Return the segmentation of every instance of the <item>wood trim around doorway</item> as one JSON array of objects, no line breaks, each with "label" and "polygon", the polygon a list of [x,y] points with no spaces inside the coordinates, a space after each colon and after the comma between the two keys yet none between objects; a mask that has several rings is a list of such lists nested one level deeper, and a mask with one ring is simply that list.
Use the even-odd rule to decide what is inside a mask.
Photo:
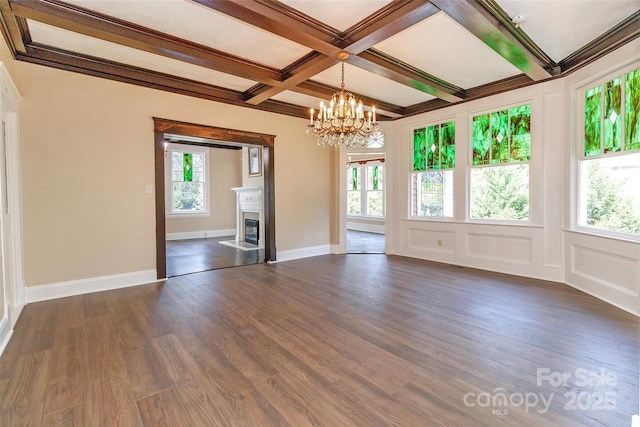
[{"label": "wood trim around doorway", "polygon": [[165,133],[203,138],[212,140],[211,145],[227,145],[242,146],[257,145],[263,147],[264,195],[263,200],[265,235],[264,262],[272,262],[276,260],[275,234],[275,207],[274,162],[275,136],[266,134],[188,123],[153,117],[154,123],[154,146],[156,202],[155,210],[156,222],[156,261],[157,279],[166,279],[166,233],[165,210],[165,176],[164,137]]}]

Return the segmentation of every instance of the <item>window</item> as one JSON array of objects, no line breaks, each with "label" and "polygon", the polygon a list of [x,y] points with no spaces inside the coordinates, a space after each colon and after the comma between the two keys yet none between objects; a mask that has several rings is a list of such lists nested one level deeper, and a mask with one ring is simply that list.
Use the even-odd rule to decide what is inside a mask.
[{"label": "window", "polygon": [[382,217],[384,213],[383,196],[383,167],[380,165],[369,165],[365,167],[367,171],[366,204],[366,214],[369,216],[375,216]]},{"label": "window", "polygon": [[170,173],[170,191],[167,198],[167,214],[196,214],[208,212],[207,181],[208,175],[207,171],[208,165],[208,150],[191,146],[172,144],[167,151],[168,169]]},{"label": "window", "polygon": [[472,153],[473,163],[470,180],[471,195],[470,200],[470,217],[474,219],[529,220],[529,162],[531,154],[531,135],[530,131],[531,105],[527,104],[473,117],[472,122]]},{"label": "window", "polygon": [[359,167],[350,167],[348,171],[348,186],[347,190],[348,198],[348,208],[347,215],[361,215],[362,211],[362,199],[361,194],[362,190],[361,179],[361,168]]},{"label": "window", "polygon": [[[382,164],[365,164],[363,165],[353,166],[349,167],[348,171],[347,190],[348,202],[347,215],[356,216],[384,217],[384,195],[383,191],[384,173],[384,168]],[[363,180],[363,173],[365,175]]]},{"label": "window", "polygon": [[640,234],[640,193],[636,187],[640,179],[640,68],[598,85],[584,91],[583,144],[579,161],[579,192],[578,225],[605,230],[635,234]]},{"label": "window", "polygon": [[455,166],[455,121],[414,129],[413,143],[413,171],[411,177],[411,215],[415,217],[453,217],[453,170]]}]

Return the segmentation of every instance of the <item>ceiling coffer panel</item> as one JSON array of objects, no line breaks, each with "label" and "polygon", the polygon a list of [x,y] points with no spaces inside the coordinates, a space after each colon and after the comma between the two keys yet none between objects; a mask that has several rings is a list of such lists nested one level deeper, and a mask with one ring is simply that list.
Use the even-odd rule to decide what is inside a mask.
[{"label": "ceiling coffer panel", "polygon": [[291,41],[222,14],[194,2],[182,0],[138,0],[116,1],[94,0],[67,0],[66,3],[72,4],[164,33],[224,52],[275,68],[283,68],[310,52],[310,49]]},{"label": "ceiling coffer panel", "polygon": [[34,21],[27,21],[33,42],[89,56],[97,56],[102,59],[176,76],[183,78],[238,91],[244,91],[256,84],[252,81],[162,56],[153,54],[106,41],[78,34]]}]

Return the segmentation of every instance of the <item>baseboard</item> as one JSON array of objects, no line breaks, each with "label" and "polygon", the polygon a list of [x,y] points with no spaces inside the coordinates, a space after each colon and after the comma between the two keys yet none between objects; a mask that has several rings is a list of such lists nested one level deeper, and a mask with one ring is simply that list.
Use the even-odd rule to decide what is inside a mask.
[{"label": "baseboard", "polygon": [[385,234],[386,228],[385,223],[379,224],[362,223],[356,222],[347,222],[347,230],[351,230],[367,232],[375,233],[380,234]]},{"label": "baseboard", "polygon": [[281,262],[304,258],[323,255],[330,254],[332,249],[331,245],[327,244],[328,245],[322,245],[316,246],[277,252],[277,262]]},{"label": "baseboard", "polygon": [[13,329],[11,327],[10,323],[11,323],[8,315],[9,311],[9,307],[8,303],[5,307],[4,315],[0,323],[0,356],[2,355],[13,333]]},{"label": "baseboard", "polygon": [[103,291],[135,286],[157,282],[157,274],[155,269],[121,274],[83,279],[35,286],[30,286],[26,287],[25,292],[26,302],[29,303],[84,294]]},{"label": "baseboard", "polygon": [[209,230],[188,232],[166,233],[166,241],[179,240],[192,239],[214,237],[233,236],[235,237],[236,233],[236,229],[235,228],[231,229]]},{"label": "baseboard", "polygon": [[11,328],[15,327],[15,325],[21,314],[24,307],[24,304],[19,304],[21,305],[13,306],[13,307],[9,313],[10,326]]},{"label": "baseboard", "polygon": [[594,292],[594,291],[588,288],[569,281],[563,282],[567,285],[607,303],[636,316],[640,318],[640,311],[636,310],[638,296],[629,296],[628,301],[630,302],[629,306],[624,304],[626,298],[612,298],[603,294]]}]

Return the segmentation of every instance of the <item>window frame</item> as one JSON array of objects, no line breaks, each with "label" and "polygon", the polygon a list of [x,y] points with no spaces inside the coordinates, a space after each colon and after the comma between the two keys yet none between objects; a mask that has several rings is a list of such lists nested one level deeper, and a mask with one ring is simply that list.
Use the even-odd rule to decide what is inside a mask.
[{"label": "window frame", "polygon": [[[426,221],[455,222],[455,214],[456,208],[455,204],[456,170],[460,165],[458,153],[459,140],[458,135],[455,129],[459,126],[455,116],[450,116],[423,124],[416,125],[409,128],[409,133],[410,137],[408,155],[408,176],[407,219],[414,221]],[[419,129],[427,129],[432,126],[441,126],[449,123],[453,123],[454,129],[454,145],[455,149],[454,164],[454,168],[447,168],[427,169],[425,163],[425,170],[419,171],[414,171],[414,139],[415,131]],[[415,175],[432,172],[446,172],[451,171],[452,198],[451,203],[451,215],[447,216],[439,216],[417,215],[413,215],[413,184],[416,179]]]},{"label": "window frame", "polygon": [[[631,72],[640,69],[640,62],[635,62],[598,78],[579,84],[574,91],[577,119],[574,115],[576,129],[574,133],[575,139],[572,145],[574,173],[575,181],[573,187],[574,196],[572,200],[573,208],[570,221],[572,231],[597,236],[637,242],[640,242],[640,235],[623,231],[606,229],[580,224],[580,219],[582,215],[581,208],[587,203],[582,199],[588,197],[588,193],[583,191],[583,171],[588,161],[625,156],[636,154],[640,154],[640,148],[629,150],[624,150],[626,134],[626,94],[625,79],[621,84],[621,147],[619,151],[605,151],[604,129],[600,129],[601,154],[589,156],[585,154],[585,111],[586,107],[585,96],[588,91],[596,87],[602,87],[607,83],[622,77]],[[601,109],[605,100],[602,100],[600,104]],[[603,90],[600,95],[604,97]]]},{"label": "window frame", "polygon": [[[352,168],[360,168],[360,214],[350,214],[347,206],[347,218],[354,219],[361,219],[382,220],[386,220],[386,172],[385,163],[381,161],[371,161],[361,164],[350,164],[347,169],[347,176]],[[382,216],[368,215],[367,212],[367,196],[369,191],[381,191],[382,195]],[[382,190],[369,190],[368,185],[368,173],[367,168],[370,166],[377,166],[382,167]],[[347,187],[347,202],[349,191],[359,191],[357,190],[349,190]],[[347,185],[349,182],[349,178],[347,178]]]},{"label": "window frame", "polygon": [[[211,216],[210,205],[210,168],[209,147],[204,147],[185,144],[173,143],[166,144],[165,159],[165,216],[172,218],[183,218]],[[204,178],[203,185],[204,205],[203,210],[190,212],[178,211],[173,211],[174,199],[172,173],[172,156],[173,152],[199,154],[204,154]]]},{"label": "window frame", "polygon": [[[497,105],[481,110],[469,113],[467,117],[467,137],[466,194],[465,221],[469,223],[477,224],[517,226],[530,227],[534,226],[535,207],[531,205],[535,194],[532,183],[532,173],[535,173],[534,168],[536,164],[535,157],[535,153],[537,146],[534,123],[537,119],[533,118],[538,114],[537,102],[533,98],[529,98],[503,104]],[[525,161],[504,162],[492,163],[480,165],[474,165],[473,148],[473,121],[474,117],[485,115],[523,106],[530,105],[530,121],[529,125],[530,139],[530,148],[529,159]],[[494,218],[473,218],[471,215],[472,197],[472,170],[477,169],[496,168],[508,166],[523,165],[528,165],[528,215],[527,219],[520,220],[516,219]]]}]

